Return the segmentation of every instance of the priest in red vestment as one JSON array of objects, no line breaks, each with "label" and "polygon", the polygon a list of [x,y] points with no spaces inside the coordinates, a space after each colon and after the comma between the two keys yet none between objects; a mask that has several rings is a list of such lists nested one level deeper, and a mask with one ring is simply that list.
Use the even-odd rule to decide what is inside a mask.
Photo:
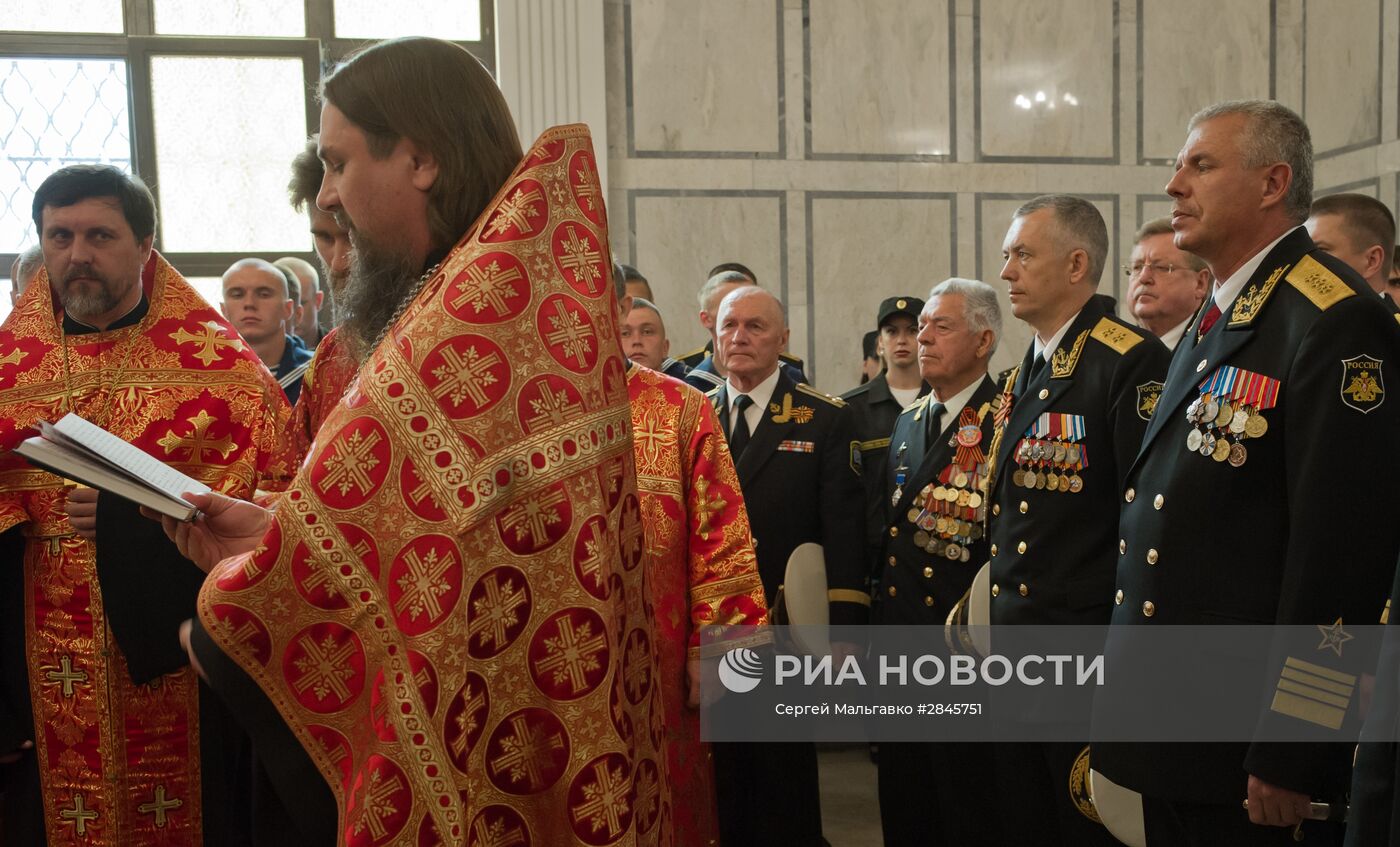
[{"label": "priest in red vestment", "polygon": [[0,712],[0,777],[5,805],[0,840],[8,847],[71,844],[118,847],[241,843],[239,820],[227,810],[239,736],[190,670],[177,636],[179,623],[193,613],[203,576],[126,500],[85,490],[69,504],[73,483],[27,464],[11,450],[43,421],[75,412],[217,490],[238,498],[286,479],[269,458],[287,415],[286,401],[270,374],[232,328],[152,248],[156,207],[149,191],[137,180],[110,166],[73,166],[56,171],[39,187],[32,207],[46,267],[0,328]]},{"label": "priest in red vestment", "polygon": [[[670,767],[675,810],[675,845],[717,845],[719,836],[714,786],[714,768],[709,745],[700,740],[699,706],[701,627],[710,625],[754,627],[766,622],[766,604],[753,550],[751,533],[734,465],[711,404],[697,388],[633,363],[628,378],[638,488],[659,647],[661,692],[666,711],[665,748]],[[748,640],[730,638],[715,644],[721,652],[748,644]]]},{"label": "priest in red vestment", "polygon": [[[369,352],[353,386],[326,420],[296,478],[273,512],[219,498],[203,498],[215,514],[195,527],[169,527],[198,561],[209,543],[248,550],[215,566],[202,592],[192,646],[200,661],[230,658],[274,705],[331,789],[342,844],[655,844],[668,838],[673,814],[662,742],[664,723],[632,451],[624,360],[618,347],[605,215],[587,128],[574,126],[548,130],[507,175],[498,176],[465,233],[437,214],[443,204],[471,207],[437,182],[451,177],[478,191],[480,156],[516,145],[508,109],[487,71],[459,46],[413,37],[377,44],[340,66],[325,82],[320,151],[328,166],[319,205],[345,212],[359,262],[386,250],[422,269],[422,287],[377,313],[386,330],[364,337],[382,303],[356,304],[357,274],[346,285],[347,321]],[[440,116],[463,112],[467,125],[447,134],[462,150],[433,145]],[[260,515],[265,528],[255,537],[223,534],[224,519]],[[415,95],[442,108],[412,108]],[[551,408],[557,398],[571,404],[567,415]]]}]

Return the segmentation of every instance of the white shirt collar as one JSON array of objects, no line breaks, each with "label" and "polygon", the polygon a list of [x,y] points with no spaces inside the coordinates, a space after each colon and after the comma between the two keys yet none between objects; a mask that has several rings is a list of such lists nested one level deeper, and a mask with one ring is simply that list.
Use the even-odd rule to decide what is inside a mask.
[{"label": "white shirt collar", "polygon": [[1194,312],[1193,314],[1158,338],[1169,350],[1174,350],[1186,332],[1194,317]]},{"label": "white shirt collar", "polygon": [[1302,225],[1289,230],[1264,247],[1249,259],[1224,282],[1217,282],[1214,291],[1213,298],[1216,305],[1223,314],[1228,312],[1233,302],[1273,248],[1286,237]]},{"label": "white shirt collar", "polygon": [[1050,351],[1051,355],[1059,346],[1069,328],[1082,311],[1082,308],[1062,324],[1060,328],[1042,345],[1038,333],[1034,337],[1034,355],[1045,357],[1048,363],[1048,357],[1044,355],[1045,351]]},{"label": "white shirt collar", "polygon": [[970,382],[970,384],[946,401],[939,400],[934,392],[930,392],[929,406],[925,408],[931,408],[933,403],[942,402],[945,408],[941,422],[941,429],[945,431],[958,419],[963,408],[967,405],[985,377],[985,374]]},{"label": "white shirt collar", "polygon": [[742,392],[726,378],[726,390],[731,429],[734,421],[733,416],[735,401],[741,393],[747,394],[754,403],[744,412],[751,433],[755,430],[771,400],[781,371],[781,362],[771,374],[750,391]]}]

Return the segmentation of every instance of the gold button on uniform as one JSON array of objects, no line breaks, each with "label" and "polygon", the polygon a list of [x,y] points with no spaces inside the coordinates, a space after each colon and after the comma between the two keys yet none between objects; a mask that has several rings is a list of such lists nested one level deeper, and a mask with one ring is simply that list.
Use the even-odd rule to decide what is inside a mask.
[{"label": "gold button on uniform", "polygon": [[1197,373],[1203,372],[1207,364],[1207,360],[1203,359],[1198,364],[1195,369]]},{"label": "gold button on uniform", "polygon": [[1161,493],[1155,496],[1153,503],[1155,509],[1159,510],[1163,508],[1164,502],[1164,497]]},{"label": "gold button on uniform", "polygon": [[1136,493],[1134,488],[1129,488],[1125,493],[1124,497],[1126,502],[1131,503],[1135,500]]},{"label": "gold button on uniform", "polygon": [[992,510],[992,514],[995,516],[1000,514],[1000,508],[999,504],[994,504]]},{"label": "gold button on uniform", "polygon": [[992,544],[990,550],[991,556],[996,556],[998,552],[998,548],[996,544]]},{"label": "gold button on uniform", "polygon": [[1039,399],[1043,400],[1048,398],[1050,393],[1048,388],[1042,388],[1038,394]]},{"label": "gold button on uniform", "polygon": [[893,567],[897,565],[897,561],[895,556],[888,556],[888,564]]},{"label": "gold button on uniform", "polygon": [[1142,610],[1145,617],[1152,617],[1155,613],[1155,604],[1151,601],[1145,601],[1142,606]]},{"label": "gold button on uniform", "polygon": [[926,595],[924,602],[926,606],[931,607],[934,602],[932,597]]},{"label": "gold button on uniform", "polygon": [[1019,554],[1024,554],[1027,549],[1027,544],[1025,541],[1021,541],[1018,545],[1017,549]]},{"label": "gold button on uniform", "polygon": [[993,597],[998,597],[1000,589],[998,584],[993,584],[991,588],[991,593]]},{"label": "gold button on uniform", "polygon": [[1019,509],[1020,513],[1024,514],[1028,512],[1028,504],[1025,500],[1019,502]]},{"label": "gold button on uniform", "polygon": [[1120,588],[1115,595],[1115,605],[1121,605],[1123,601],[1124,597],[1124,593]]},{"label": "gold button on uniform", "polygon": [[1120,555],[1126,553],[1126,539],[1120,539],[1119,547]]},{"label": "gold button on uniform", "polygon": [[892,597],[896,596],[896,586],[888,586],[888,595]]},{"label": "gold button on uniform", "polygon": [[923,570],[923,574],[925,578],[931,578],[933,575],[933,570],[931,566],[926,566]]},{"label": "gold button on uniform", "polygon": [[1157,549],[1149,549],[1146,556],[1146,560],[1149,565],[1154,565],[1158,562],[1159,556]]},{"label": "gold button on uniform", "polygon": [[1029,590],[1027,585],[1022,582],[1019,586],[1018,591],[1021,596],[1024,597],[1028,596]]},{"label": "gold button on uniform", "polygon": [[898,536],[898,527],[891,527],[889,531],[889,535],[893,538]]}]

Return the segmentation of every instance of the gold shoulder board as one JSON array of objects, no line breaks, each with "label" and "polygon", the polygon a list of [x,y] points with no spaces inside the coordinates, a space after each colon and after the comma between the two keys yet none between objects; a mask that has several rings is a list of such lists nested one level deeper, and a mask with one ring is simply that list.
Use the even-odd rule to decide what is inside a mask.
[{"label": "gold shoulder board", "polygon": [[1129,329],[1115,322],[1107,317],[1102,317],[1092,331],[1091,337],[1114,350],[1121,355],[1125,354],[1143,340],[1141,337]]},{"label": "gold shoulder board", "polygon": [[824,401],[829,404],[838,407],[844,407],[846,402],[836,397],[826,394],[815,389],[806,384],[800,383],[796,385],[796,390],[803,393]]},{"label": "gold shoulder board", "polygon": [[1355,294],[1340,278],[1310,256],[1304,256],[1286,276],[1286,281],[1297,289],[1316,306],[1324,311],[1333,305]]}]

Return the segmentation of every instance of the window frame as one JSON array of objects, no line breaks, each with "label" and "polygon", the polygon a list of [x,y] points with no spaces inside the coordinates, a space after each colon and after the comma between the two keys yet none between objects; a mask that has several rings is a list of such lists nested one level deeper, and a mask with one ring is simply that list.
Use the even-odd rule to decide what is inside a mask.
[{"label": "window frame", "polygon": [[[159,162],[155,154],[154,116],[150,69],[152,56],[202,56],[214,58],[271,57],[300,58],[303,63],[306,105],[306,137],[319,128],[319,82],[324,72],[371,41],[334,37],[334,0],[304,0],[305,37],[273,37],[162,35],[154,33],[154,3],[159,0],[122,0],[124,33],[64,33],[0,30],[0,57],[66,59],[123,59],[127,67],[129,134],[133,172],[145,180],[159,199]],[[255,257],[270,260],[291,254],[317,264],[308,229],[306,250],[287,252],[167,252],[163,245],[163,220],[159,207],[155,248],[186,277],[217,277],[239,258]],[[480,6],[481,40],[456,42],[475,55],[495,78],[496,70],[494,0],[475,0]],[[0,244],[0,278],[7,279],[16,256],[15,245]],[[279,195],[270,202],[286,202],[286,195]],[[287,161],[287,178],[291,176],[291,162]]]}]

